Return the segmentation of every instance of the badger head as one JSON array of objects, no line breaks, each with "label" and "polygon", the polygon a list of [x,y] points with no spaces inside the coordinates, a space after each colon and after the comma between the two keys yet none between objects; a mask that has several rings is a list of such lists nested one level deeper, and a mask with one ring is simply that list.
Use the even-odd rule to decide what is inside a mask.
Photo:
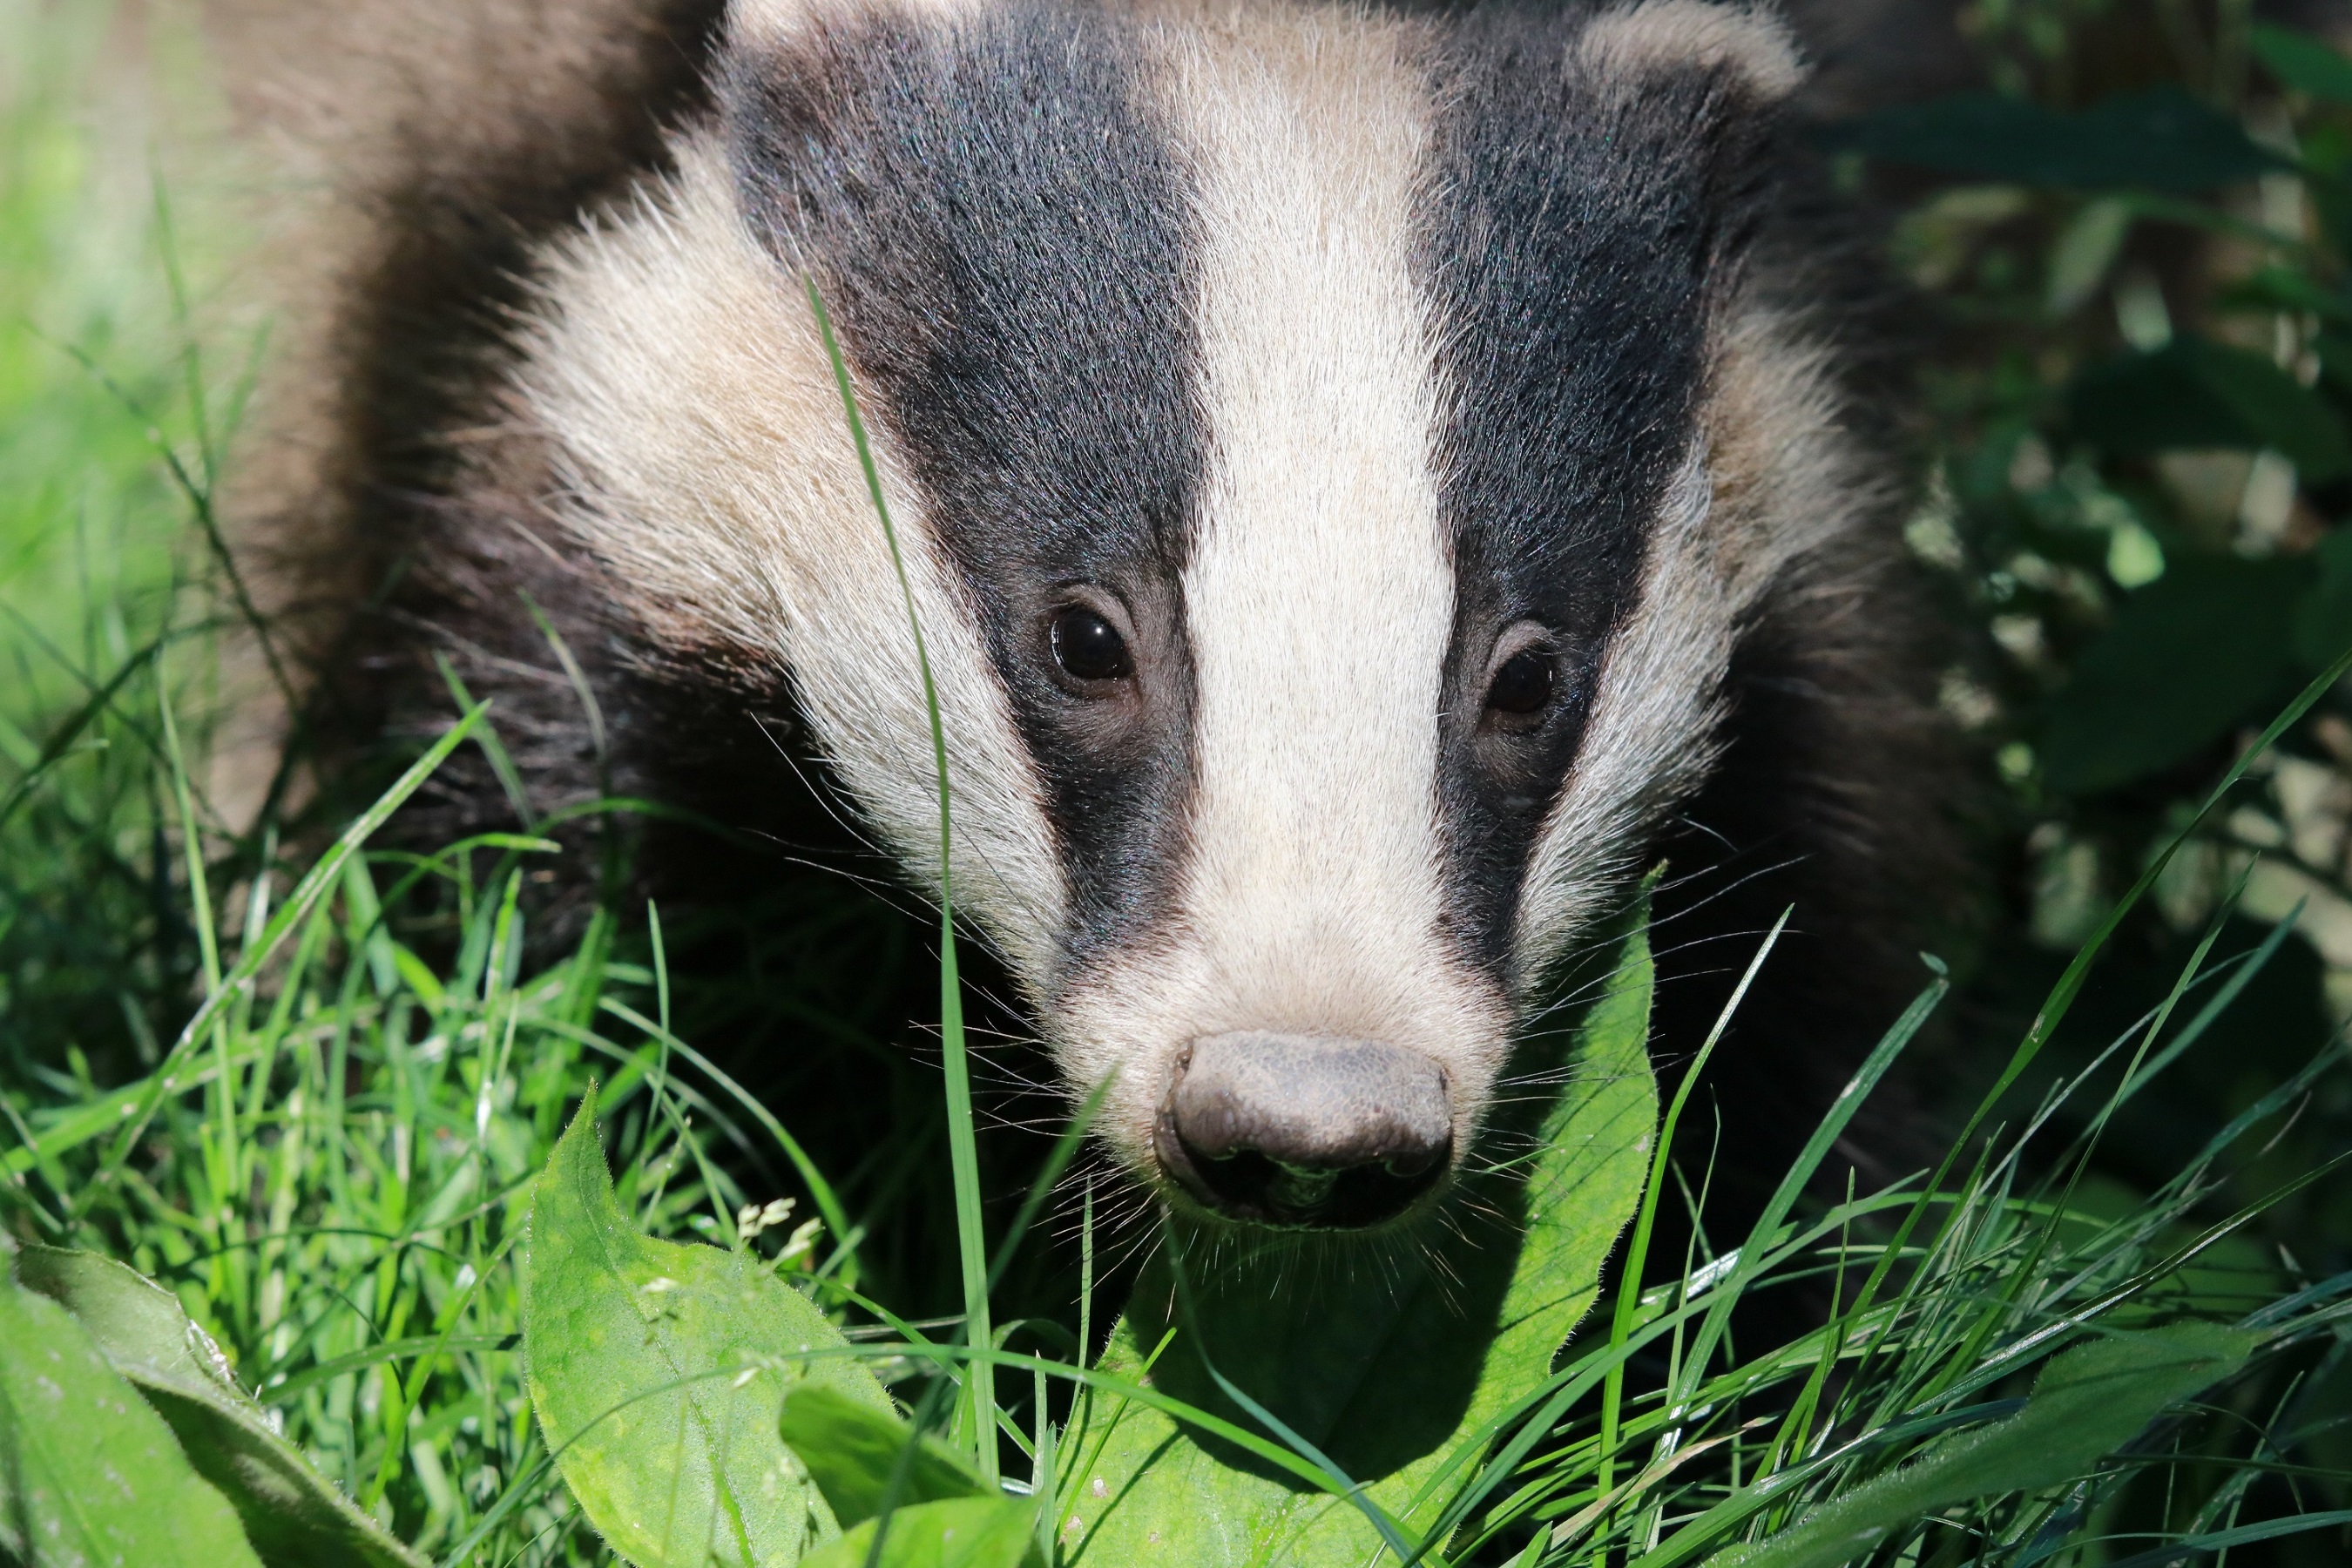
[{"label": "badger head", "polygon": [[645,636],[671,649],[785,671],[834,771],[919,881],[941,874],[933,750],[908,613],[804,290],[827,301],[874,442],[947,735],[955,905],[1006,955],[1076,1095],[1108,1084],[1099,1128],[1123,1162],[1179,1202],[1262,1226],[1343,1228],[1387,1223],[1425,1201],[1469,1153],[1520,1019],[1558,961],[1641,860],[1643,833],[1709,768],[1727,657],[1752,606],[1852,513],[1829,379],[1751,251],[1774,110],[1798,76],[1784,30],[1763,13],[1693,0],[1474,12],[1453,20],[1289,4],[1084,5],[1055,0],[737,0],[713,121],[681,132],[661,186],[551,252],[515,394],[562,456],[564,527],[599,560]]}]

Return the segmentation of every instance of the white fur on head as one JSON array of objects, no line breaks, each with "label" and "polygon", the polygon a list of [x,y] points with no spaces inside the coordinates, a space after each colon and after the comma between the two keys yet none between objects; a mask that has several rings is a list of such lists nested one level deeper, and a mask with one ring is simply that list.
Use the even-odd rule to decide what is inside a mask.
[{"label": "white fur on head", "polygon": [[1838,538],[1852,533],[1878,500],[1840,425],[1840,398],[1827,353],[1781,313],[1750,300],[1735,301],[1711,337],[1709,391],[1698,437],[1655,525],[1636,604],[1607,651],[1579,756],[1538,836],[1522,888],[1514,970],[1521,992],[1534,986],[1631,870],[1631,854],[1661,814],[1694,791],[1717,759],[1723,683],[1739,627],[1769,592]]},{"label": "white fur on head", "polygon": [[1452,629],[1454,591],[1431,449],[1439,393],[1431,325],[1411,267],[1416,174],[1428,132],[1426,92],[1402,62],[1410,29],[1343,13],[1268,8],[1164,36],[1163,89],[1195,185],[1204,411],[1210,456],[1197,541],[1182,584],[1196,683],[1193,810],[1176,918],[1155,948],[1115,958],[1066,995],[1055,1035],[1078,1085],[1120,1072],[1104,1122],[1112,1141],[1139,1164],[1177,1056],[1194,1037],[1244,1028],[1374,1038],[1424,1051],[1449,1073],[1462,1150],[1507,1043],[1505,999],[1444,942],[1436,778],[1441,678]]},{"label": "white fur on head", "polygon": [[[590,231],[546,258],[542,302],[517,381],[528,415],[559,444],[573,490],[560,512],[573,539],[609,563],[634,612],[661,644],[762,656],[791,675],[823,750],[907,866],[936,885],[940,818],[929,729],[905,602],[852,445],[834,377],[801,286],[744,229],[722,150],[702,138],[679,142],[677,175],[622,220]],[[981,639],[976,613],[933,538],[915,486],[868,421],[935,675],[950,760],[955,895],[1034,986],[1050,970],[1066,900],[1057,852],[1037,780]]]},{"label": "white fur on head", "polygon": [[1712,499],[1703,456],[1693,453],[1670,489],[1653,535],[1634,611],[1609,645],[1576,760],[1537,840],[1522,887],[1514,966],[1522,989],[1535,984],[1564,944],[1599,911],[1601,901],[1630,870],[1635,846],[1661,811],[1696,786],[1716,762],[1721,683],[1732,646],[1730,609],[1707,534]]}]

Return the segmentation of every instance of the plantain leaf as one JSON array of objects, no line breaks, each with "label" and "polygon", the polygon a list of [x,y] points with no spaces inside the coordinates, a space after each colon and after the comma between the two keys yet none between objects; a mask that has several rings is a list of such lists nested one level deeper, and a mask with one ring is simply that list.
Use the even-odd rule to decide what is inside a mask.
[{"label": "plantain leaf", "polygon": [[194,1472],[170,1428],[110,1366],[89,1333],[58,1303],[12,1284],[0,1282],[0,1559],[29,1568],[64,1568],[98,1563],[138,1564],[142,1568],[260,1568],[229,1502]]},{"label": "plantain leaf", "polygon": [[872,1547],[878,1521],[864,1521],[832,1543],[803,1559],[804,1568],[1043,1568],[1034,1534],[1034,1505],[1012,1498],[966,1498],[931,1501],[896,1510],[889,1517],[882,1551],[876,1556]]},{"label": "plantain leaf", "polygon": [[808,1380],[786,1395],[779,1425],[782,1436],[801,1460],[843,1528],[861,1523],[880,1514],[897,1475],[897,1505],[990,1497],[992,1489],[951,1449],[927,1436],[919,1439],[910,1426],[886,1411],[822,1383]]},{"label": "plantain leaf", "polygon": [[530,1396],[567,1484],[607,1542],[641,1568],[750,1568],[791,1563],[834,1526],[822,1499],[777,1432],[777,1414],[785,1391],[809,1379],[883,1411],[888,1398],[816,1308],[748,1254],[656,1241],[643,1235],[617,1205],[595,1127],[593,1090],[556,1148],[534,1194],[524,1265],[524,1342]]},{"label": "plantain leaf", "polygon": [[122,1264],[89,1252],[26,1246],[18,1252],[15,1271],[21,1285],[63,1305],[95,1342],[114,1371],[135,1384],[173,1431],[194,1470],[229,1500],[256,1553],[271,1568],[421,1568],[425,1561],[394,1540],[373,1517],[359,1510],[292,1445],[279,1436],[260,1406],[236,1386],[218,1347],[186,1315],[176,1298]]},{"label": "plantain leaf", "polygon": [[[1597,1297],[1601,1268],[1640,1197],[1658,1109],[1646,1048],[1653,975],[1646,935],[1636,921],[1601,994],[1562,1058],[1527,1065],[1564,1068],[1569,1087],[1557,1103],[1495,1131],[1496,1146],[1532,1150],[1514,1169],[1466,1179],[1449,1214],[1368,1263],[1358,1241],[1327,1254],[1311,1242],[1269,1241],[1208,1268],[1194,1261],[1190,1315],[1180,1312],[1172,1242],[1145,1273],[1104,1357],[1104,1369],[1261,1433],[1267,1429],[1219,1387],[1208,1363],[1367,1490],[1370,1500],[1406,1525],[1434,1514],[1443,1496],[1422,1489],[1455,1460],[1475,1460],[1487,1444],[1481,1431],[1544,1380],[1559,1348]],[[1064,1447],[1078,1458],[1060,1500],[1056,1537],[1085,1563],[1208,1568],[1275,1563],[1297,1568],[1360,1564],[1380,1538],[1361,1510],[1244,1451],[1142,1405],[1097,1396]],[[1173,1328],[1177,1337],[1147,1369],[1144,1351]]]},{"label": "plantain leaf", "polygon": [[1833,1568],[1865,1553],[1896,1530],[1937,1509],[1979,1498],[2045,1489],[2074,1480],[2138,1434],[2166,1408],[2234,1373],[2260,1342],[2261,1335],[2210,1324],[2183,1323],[2097,1341],[2056,1356],[2042,1372],[2023,1411],[1989,1426],[1947,1438],[1906,1467],[1853,1487],[1787,1530],[1762,1542],[1731,1548],[1710,1558],[1708,1568]]}]

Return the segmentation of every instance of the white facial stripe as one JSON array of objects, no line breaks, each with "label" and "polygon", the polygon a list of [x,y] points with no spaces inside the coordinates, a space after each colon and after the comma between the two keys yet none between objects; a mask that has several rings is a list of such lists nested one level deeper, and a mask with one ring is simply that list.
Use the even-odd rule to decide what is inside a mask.
[{"label": "white facial stripe", "polygon": [[1715,734],[1720,717],[1719,690],[1731,649],[1731,624],[1706,533],[1712,501],[1704,461],[1695,453],[1668,492],[1654,532],[1635,611],[1610,643],[1578,756],[1531,853],[1521,893],[1515,979],[1523,990],[1536,983],[1565,942],[1600,912],[1600,904],[1629,872],[1643,835],[1661,811],[1696,785],[1717,758]]},{"label": "white facial stripe", "polygon": [[[822,748],[921,884],[937,885],[939,816],[929,729],[903,597],[849,437],[831,369],[800,288],[742,227],[722,151],[705,140],[680,142],[677,176],[628,216],[575,240],[546,258],[546,289],[518,380],[526,412],[560,444],[575,491],[559,509],[572,537],[608,563],[630,605],[656,639],[684,650],[725,648],[789,667]],[[962,594],[925,520],[919,494],[868,409],[867,421],[914,589],[950,752],[954,893],[1033,985],[1049,970],[1065,900],[1057,854],[1037,783]]]},{"label": "white facial stripe", "polygon": [[[1433,358],[1408,263],[1413,178],[1426,131],[1402,73],[1377,54],[1393,39],[1316,37],[1317,23],[1293,16],[1294,38],[1269,37],[1249,51],[1186,50],[1178,66],[1201,182],[1201,323],[1212,458],[1184,592],[1196,679],[1194,850],[1186,907],[1243,1026],[1374,1036],[1395,1030],[1388,978],[1425,969],[1439,906],[1439,852],[1433,803],[1441,678],[1454,602],[1430,450],[1435,409]],[[1332,61],[1334,44],[1364,59]]]},{"label": "white facial stripe", "polygon": [[1444,947],[1435,784],[1441,679],[1454,617],[1454,586],[1431,452],[1438,398],[1429,323],[1411,270],[1415,178],[1427,132],[1426,90],[1400,58],[1411,33],[1347,14],[1279,11],[1221,16],[1214,33],[1168,37],[1163,89],[1195,186],[1202,392],[1211,455],[1183,594],[1197,687],[1191,847],[1176,928],[1157,950],[1086,978],[1068,1002],[1062,1043],[1076,1082],[1121,1068],[1111,1134],[1137,1154],[1178,1049],[1197,1034],[1255,1028],[1376,1038],[1424,1050],[1449,1068],[1465,1108],[1479,1104],[1504,1047],[1499,998]]},{"label": "white facial stripe", "polygon": [[1751,301],[1737,301],[1715,335],[1701,435],[1657,520],[1635,610],[1612,641],[1600,674],[1598,694],[1578,758],[1533,850],[1521,892],[1514,981],[1523,992],[1534,985],[1634,866],[1631,857],[1660,816],[1696,788],[1717,759],[1723,682],[1740,625],[1770,589],[1785,596],[1800,591],[1789,580],[1837,539],[1853,534],[1882,499],[1843,431],[1829,354],[1783,315]]}]

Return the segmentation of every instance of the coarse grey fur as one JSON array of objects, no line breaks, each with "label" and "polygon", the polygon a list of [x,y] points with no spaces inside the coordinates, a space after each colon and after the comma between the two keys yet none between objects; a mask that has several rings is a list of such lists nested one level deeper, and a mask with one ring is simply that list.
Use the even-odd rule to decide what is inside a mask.
[{"label": "coarse grey fur", "polygon": [[[804,842],[820,826],[778,742],[923,887],[939,876],[930,755],[901,602],[801,289],[811,279],[831,303],[875,431],[951,739],[957,893],[1078,1092],[1107,1080],[1106,1139],[1139,1175],[1192,1043],[1240,1036],[1379,1040],[1448,1086],[1451,1159],[1469,1158],[1519,1026],[1643,866],[1666,854],[1664,1040],[1692,1043],[1754,936],[1793,902],[1795,928],[1726,1050],[1732,1167],[1769,1161],[1916,981],[1910,944],[1949,868],[1938,739],[1894,525],[1903,491],[1849,381],[1834,229],[1817,226],[1787,123],[1802,51],[1760,5],[1655,0],[1439,11],[1051,0],[457,0],[425,7],[218,7],[257,118],[285,130],[311,191],[279,247],[289,329],[236,500],[316,668],[314,730],[334,743],[429,734],[451,711],[437,654],[496,714],[540,813],[613,793],[677,801],[728,826]],[[487,768],[462,758],[410,816],[422,839],[509,823],[513,808]],[[1073,605],[1112,625],[1133,659],[1129,675],[1092,684],[1057,670],[1054,627]],[[1521,652],[1544,665],[1548,695],[1526,723],[1488,705],[1497,671]],[[744,872],[667,847],[654,867],[692,897],[724,897]],[[585,873],[549,895],[557,914],[593,889]]]}]

